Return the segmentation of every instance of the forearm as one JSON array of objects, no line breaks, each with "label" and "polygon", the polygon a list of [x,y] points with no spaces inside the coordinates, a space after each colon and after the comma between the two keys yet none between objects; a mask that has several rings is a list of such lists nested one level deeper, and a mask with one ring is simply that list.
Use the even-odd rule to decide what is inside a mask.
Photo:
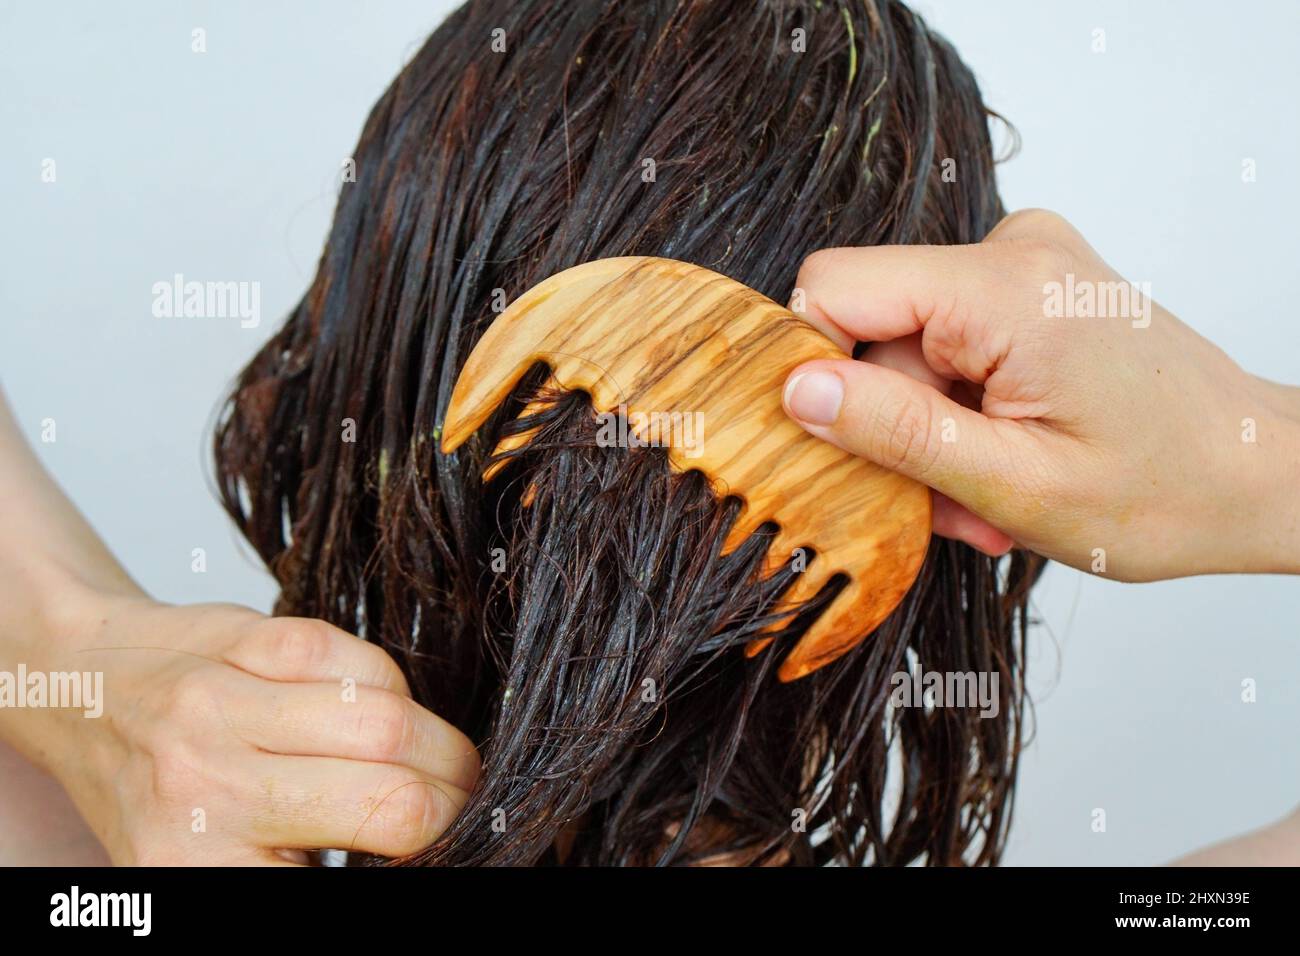
[{"label": "forearm", "polygon": [[21,866],[101,866],[109,862],[106,852],[56,779],[42,771],[5,743],[0,742],[0,779],[4,779],[4,787],[0,794],[0,867]]},{"label": "forearm", "polygon": [[113,593],[142,593],[40,464],[21,433],[5,398],[0,391],[0,524],[6,531],[0,542],[0,629],[5,633],[0,639],[7,647],[15,624],[11,609],[26,608],[29,613],[57,600],[63,588],[73,586]]},{"label": "forearm", "polygon": [[[29,671],[83,669],[75,656],[71,622],[88,608],[94,595],[138,595],[142,593],[39,463],[23,437],[4,398],[0,392],[0,526],[5,532],[0,537],[0,671],[16,674],[20,666]],[[49,766],[51,730],[55,723],[43,709],[0,707],[0,738],[42,766]]]}]

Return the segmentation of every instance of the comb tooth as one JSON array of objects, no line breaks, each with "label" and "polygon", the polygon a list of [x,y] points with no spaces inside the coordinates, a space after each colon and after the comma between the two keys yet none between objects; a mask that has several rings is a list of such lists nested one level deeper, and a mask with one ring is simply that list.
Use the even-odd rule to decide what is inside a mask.
[{"label": "comb tooth", "polygon": [[878,604],[864,606],[862,591],[856,581],[851,581],[822,612],[778,668],[778,677],[781,682],[790,682],[806,675],[833,661],[855,647],[881,623],[893,606],[886,607],[882,612]]},{"label": "comb tooth", "polygon": [[726,555],[731,553],[748,539],[768,518],[754,508],[744,505],[724,542],[721,553]]},{"label": "comb tooth", "polygon": [[[489,481],[508,464],[508,460],[500,457],[526,446],[537,435],[537,428],[501,437],[491,454],[494,459],[484,470],[482,477],[483,482]],[[516,417],[516,420],[524,420],[545,410],[554,404],[553,400],[539,398],[529,402]],[[560,386],[554,375],[550,375],[542,387],[544,391],[559,390]]]},{"label": "comb tooth", "polygon": [[[820,615],[783,662],[777,673],[782,682],[793,681],[829,663],[855,647],[878,627],[901,602],[918,574],[928,548],[930,528],[927,520],[924,524],[908,523],[899,524],[892,535],[879,540],[871,555],[849,574],[847,583]],[[923,513],[929,518],[929,493],[922,500]],[[901,503],[894,501],[890,507],[897,507]],[[881,518],[889,517],[887,512],[881,512]]]},{"label": "comb tooth", "polygon": [[[788,625],[800,605],[816,596],[826,584],[829,577],[821,568],[814,569],[810,566],[800,573],[783,595],[774,610],[780,616],[764,627],[761,631],[777,631]],[[760,653],[770,645],[775,638],[764,637],[752,639],[745,647],[745,656],[750,659]],[[783,562],[776,567],[783,566]]]},{"label": "comb tooth", "polygon": [[777,675],[782,682],[793,681],[828,664],[854,648],[879,627],[899,603],[910,585],[910,581],[894,581],[880,587],[866,588],[857,578],[850,578],[847,584],[813,624],[782,663]]},{"label": "comb tooth", "polygon": [[815,597],[819,594],[830,578],[830,574],[818,569],[809,568],[799,574],[782,598],[782,602],[786,604],[801,604]]},{"label": "comb tooth", "polygon": [[482,480],[486,482],[490,481],[509,464],[509,460],[503,457],[499,457],[523,447],[535,437],[537,429],[533,429],[501,438],[493,451],[493,459],[485,468],[482,474]]},{"label": "comb tooth", "polygon": [[813,563],[813,551],[803,539],[807,532],[806,528],[798,527],[808,522],[800,522],[796,516],[779,513],[770,517],[779,526],[769,551],[769,569],[767,573],[774,573],[796,557],[796,552],[803,549],[803,565],[800,578],[806,578]]}]

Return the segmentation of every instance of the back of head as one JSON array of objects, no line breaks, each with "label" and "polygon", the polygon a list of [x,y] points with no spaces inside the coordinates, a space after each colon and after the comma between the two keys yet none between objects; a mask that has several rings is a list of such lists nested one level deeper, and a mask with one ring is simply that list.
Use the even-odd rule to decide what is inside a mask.
[{"label": "back of head", "polygon": [[[985,110],[973,78],[949,47],[899,3],[762,2],[744,5],[681,0],[551,2],[486,0],[461,7],[433,35],[374,107],[355,152],[356,181],[345,183],[316,279],[285,325],[241,375],[217,435],[217,462],[225,504],[281,584],[278,612],[323,617],[391,650],[408,672],[416,699],[482,742],[483,778],[454,826],[414,862],[439,864],[816,863],[994,862],[1005,834],[1021,729],[1025,596],[1038,564],[1020,555],[1001,562],[936,538],[912,593],[876,634],[840,660],[792,684],[777,683],[772,652],[747,660],[740,649],[770,621],[772,606],[798,569],[759,578],[768,528],[725,557],[719,551],[738,504],[717,497],[698,473],[674,474],[657,448],[603,448],[583,395],[557,396],[530,422],[540,433],[492,483],[480,478],[490,452],[543,381],[533,373],[476,438],[450,456],[438,451],[442,419],[460,366],[501,305],[553,273],[593,258],[647,254],[698,263],[784,301],[803,258],[820,247],[979,241],[1000,217]],[[995,711],[890,703],[903,677],[933,672],[994,675]],[[827,594],[778,637],[778,649],[791,645]]]}]

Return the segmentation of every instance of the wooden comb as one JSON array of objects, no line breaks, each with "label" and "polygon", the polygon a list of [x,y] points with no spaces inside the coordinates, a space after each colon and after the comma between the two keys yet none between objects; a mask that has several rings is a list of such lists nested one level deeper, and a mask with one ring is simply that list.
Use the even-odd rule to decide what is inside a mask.
[{"label": "wooden comb", "polygon": [[[558,273],[525,293],[496,318],[472,351],[456,383],[442,430],[442,451],[449,454],[465,442],[506,399],[525,373],[541,361],[551,368],[551,387],[588,392],[595,412],[626,414],[631,435],[665,448],[673,469],[703,471],[718,496],[738,496],[744,505],[722,549],[727,554],[767,520],[779,525],[761,572],[766,576],[783,567],[799,547],[815,553],[782,598],[783,615],[769,629],[778,630],[837,573],[848,581],[779,666],[781,681],[793,681],[836,659],[862,641],[896,607],[919,573],[931,533],[931,499],[927,487],[816,439],[788,418],[781,403],[788,371],[808,360],[845,357],[833,342],[787,309],[732,279],[691,264],[653,257],[624,257],[592,261]],[[696,416],[703,432],[661,427],[674,413]],[[524,446],[532,436],[528,432],[501,440],[497,453]],[[761,652],[773,639],[760,637],[746,648],[747,657]],[[483,474],[488,481],[503,463],[500,459]]]}]

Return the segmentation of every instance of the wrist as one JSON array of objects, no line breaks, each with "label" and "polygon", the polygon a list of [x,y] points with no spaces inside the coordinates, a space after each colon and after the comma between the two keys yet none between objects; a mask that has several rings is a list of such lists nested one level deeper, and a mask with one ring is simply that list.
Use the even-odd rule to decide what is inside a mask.
[{"label": "wrist", "polygon": [[1252,410],[1244,411],[1240,431],[1241,447],[1237,456],[1236,494],[1240,500],[1239,513],[1246,517],[1248,532],[1243,567],[1231,569],[1257,573],[1283,573],[1300,574],[1300,388],[1286,386],[1251,376]]},{"label": "wrist", "polygon": [[[17,736],[9,741],[17,751],[60,783],[97,841],[118,859],[123,837],[122,804],[117,782],[131,755],[126,728],[141,691],[135,679],[137,658],[124,645],[149,644],[148,632],[142,625],[158,604],[136,588],[102,590],[79,579],[64,582],[54,600],[44,605],[40,645],[31,647],[29,668],[80,682],[81,700],[61,702],[68,705],[21,711],[13,722]],[[0,727],[0,738],[11,731]]]},{"label": "wrist", "polygon": [[147,600],[102,592],[54,569],[28,570],[21,578],[22,592],[4,614],[5,637],[0,644],[0,667],[13,689],[13,698],[0,708],[0,738],[37,766],[62,780],[84,766],[101,716],[104,710],[105,682],[96,655],[82,653],[91,646],[109,608],[127,601]]}]

